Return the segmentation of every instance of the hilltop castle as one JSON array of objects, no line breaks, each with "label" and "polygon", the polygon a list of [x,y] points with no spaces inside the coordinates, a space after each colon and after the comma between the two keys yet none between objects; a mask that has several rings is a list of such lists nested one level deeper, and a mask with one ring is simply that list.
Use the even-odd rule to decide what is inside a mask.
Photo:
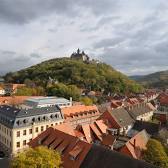
[{"label": "hilltop castle", "polygon": [[72,53],[71,58],[72,59],[76,59],[78,60],[87,61],[85,62],[89,61],[89,56],[85,54],[85,52],[83,51],[81,52],[78,47],[77,52]]}]

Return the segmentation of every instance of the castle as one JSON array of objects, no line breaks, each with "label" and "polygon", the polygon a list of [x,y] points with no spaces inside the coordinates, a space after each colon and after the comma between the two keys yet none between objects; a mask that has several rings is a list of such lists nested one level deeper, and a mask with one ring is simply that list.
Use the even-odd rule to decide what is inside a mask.
[{"label": "castle", "polygon": [[82,51],[81,53],[78,47],[77,52],[72,53],[71,58],[71,59],[75,59],[85,61],[87,61],[85,62],[89,61],[89,56],[84,53],[86,52]]}]

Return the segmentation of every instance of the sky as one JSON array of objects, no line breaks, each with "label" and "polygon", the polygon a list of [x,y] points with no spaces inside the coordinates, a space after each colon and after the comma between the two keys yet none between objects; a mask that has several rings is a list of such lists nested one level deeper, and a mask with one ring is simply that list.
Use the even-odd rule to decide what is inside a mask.
[{"label": "sky", "polygon": [[52,58],[63,57],[68,57],[78,48],[85,51],[91,58],[96,59],[111,65],[118,70],[128,75],[142,75],[164,70],[168,69],[168,0],[26,0],[0,0],[0,74],[4,74],[11,71],[19,70]]}]

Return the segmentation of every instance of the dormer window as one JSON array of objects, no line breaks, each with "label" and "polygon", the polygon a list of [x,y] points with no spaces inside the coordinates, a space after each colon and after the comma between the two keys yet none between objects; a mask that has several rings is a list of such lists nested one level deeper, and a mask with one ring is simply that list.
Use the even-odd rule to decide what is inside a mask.
[{"label": "dormer window", "polygon": [[25,125],[28,121],[28,119],[24,119],[23,122]]},{"label": "dormer window", "polygon": [[20,125],[21,123],[20,119],[19,121],[18,119],[17,124]]},{"label": "dormer window", "polygon": [[54,114],[53,114],[49,117],[54,118]]},{"label": "dormer window", "polygon": [[78,156],[82,151],[82,148],[81,147],[77,145],[78,146],[76,146],[69,152],[70,158],[70,160],[76,160]]},{"label": "dormer window", "polygon": [[42,121],[42,117],[39,116],[38,119],[38,121]]}]

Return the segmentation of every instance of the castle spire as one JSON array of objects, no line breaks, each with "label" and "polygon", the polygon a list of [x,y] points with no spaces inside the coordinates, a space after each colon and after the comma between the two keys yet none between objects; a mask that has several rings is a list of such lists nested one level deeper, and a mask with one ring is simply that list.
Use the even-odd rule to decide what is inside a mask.
[{"label": "castle spire", "polygon": [[80,54],[80,51],[78,47],[77,52],[77,54]]}]

